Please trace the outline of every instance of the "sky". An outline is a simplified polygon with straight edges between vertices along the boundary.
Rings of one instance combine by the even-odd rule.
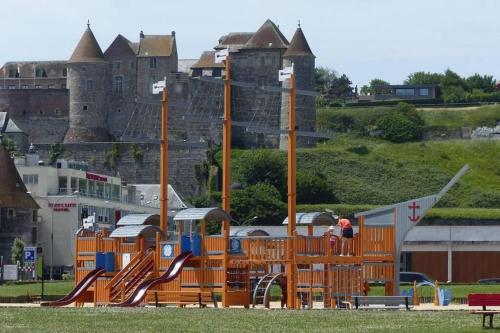
[[[500,80],[500,0],[306,0],[302,1],[260,0],[185,0],[179,1],[163,0],[0,0],[0,64],[10,61],[61,60],[69,59],[89,20],[93,31],[103,51],[109,46],[118,33],[133,41],[138,41],[141,29],[146,34],[170,34],[172,30],[176,31],[179,58],[198,58],[204,50],[210,50],[216,45],[219,37],[229,32],[254,32],[269,18],[277,24],[285,36],[290,40],[299,21],[316,59],[316,65],[330,68],[341,74],[345,73],[356,86],[366,84],[373,78],[383,79],[393,84],[401,84],[410,73],[417,71],[441,72],[449,68],[464,76],[476,73],[492,75]]]

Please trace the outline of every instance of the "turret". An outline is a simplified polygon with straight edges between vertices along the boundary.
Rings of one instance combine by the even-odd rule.
[[[299,24],[287,49],[283,56],[283,67],[290,67],[293,63],[296,80],[296,89],[311,91],[315,91],[315,80],[314,76],[315,62],[315,57],[310,48],[302,30]],[[315,131],[316,114],[315,111],[315,98],[311,96],[296,95],[296,125],[298,130],[309,132]],[[288,118],[289,106],[288,93],[282,94],[281,129],[288,129]],[[314,141],[306,137],[298,137],[297,141],[297,145],[302,147],[312,145]],[[280,140],[280,149],[287,149],[287,135],[281,135]],[[283,83],[283,87],[289,87],[289,80]]]
[[[105,142],[110,140],[110,136],[106,128],[107,124],[106,96],[108,95],[110,86],[108,76],[109,67],[104,57],[103,53],[88,24],[87,28],[80,40],[67,64],[68,72],[67,85],[70,92],[70,100],[69,111],[70,125],[65,137],[64,141],[69,143],[82,142]]]

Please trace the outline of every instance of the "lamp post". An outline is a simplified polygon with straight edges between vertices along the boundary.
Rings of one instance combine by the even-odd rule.
[[[53,264],[54,244],[54,209],[56,208],[56,204],[63,199],[65,199],[69,197],[67,196],[62,196],[55,200],[52,207],[51,220],[51,225],[50,242],[51,246],[50,259],[50,265],[49,276],[50,280],[53,280]],[[72,191],[72,196],[76,195],[80,192],[78,191],[74,191],[73,193]]]

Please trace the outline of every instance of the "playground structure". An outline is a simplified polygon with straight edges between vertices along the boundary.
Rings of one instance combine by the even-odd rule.
[[[44,305],[53,306],[65,305],[74,302],[77,306],[89,301],[96,306],[135,306],[140,304],[217,305],[216,295],[221,295],[222,307],[237,306],[247,307],[262,305],[269,307],[271,286],[276,285],[282,289],[281,305],[293,309],[304,307],[312,308],[320,302],[325,309],[342,306],[354,296],[366,294],[369,282],[385,283],[385,295],[399,295],[399,258],[404,237],[423,217],[426,213],[467,170],[466,165],[438,194],[356,214],[359,228],[353,239],[352,256],[340,256],[340,239],[331,244],[329,235],[314,236],[314,227],[335,225],[335,221],[329,213],[296,213],[296,170],[295,77],[292,70],[284,73],[289,79],[290,87],[282,90],[289,92],[288,147],[288,216],[283,223],[287,228],[287,237],[256,236],[230,237],[231,129],[231,105],[230,54],[226,53],[225,60],[223,141],[223,179],[222,208],[188,208],[176,214],[170,225],[167,217],[168,151],[167,125],[168,91],[163,89],[162,115],[160,215],[129,215],[122,218],[113,232],[81,230],[75,237],[75,289],[64,299]],[[207,234],[207,223],[220,223],[220,234]],[[307,234],[298,234],[297,225],[307,226]]]

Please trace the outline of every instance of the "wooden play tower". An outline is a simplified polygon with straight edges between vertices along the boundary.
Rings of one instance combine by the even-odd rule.
[[[399,255],[404,236],[460,177],[467,170],[465,166],[439,194],[357,214],[360,230],[354,235],[352,256],[340,256],[340,239],[332,243],[329,235],[314,236],[315,226],[332,226],[336,221],[327,213],[296,213],[296,173],[295,78],[293,71],[289,72],[288,163],[288,215],[284,222],[288,231],[285,237],[258,236],[230,237],[231,186],[231,77],[230,52],[225,57],[223,144],[222,208],[189,208],[180,212],[169,222],[174,224],[169,227],[167,189],[168,183],[168,143],[167,130],[168,108],[168,89],[163,89],[162,110],[160,215],[131,215],[122,217],[113,233],[82,230],[76,235],[75,258],[75,290],[63,300],[45,305],[81,304],[88,301],[100,306],[133,306],[141,304],[217,305],[219,299],[223,307],[236,306],[269,306],[271,285],[278,285],[282,290],[281,305],[291,309],[317,306],[334,308],[350,300],[352,296],[364,294],[367,283],[374,281],[385,283],[387,296],[398,293]],[[206,227],[207,221],[220,224],[220,234],[209,234]],[[298,234],[297,225],[307,226],[307,234]],[[413,215],[408,215],[409,208],[413,203]]]

